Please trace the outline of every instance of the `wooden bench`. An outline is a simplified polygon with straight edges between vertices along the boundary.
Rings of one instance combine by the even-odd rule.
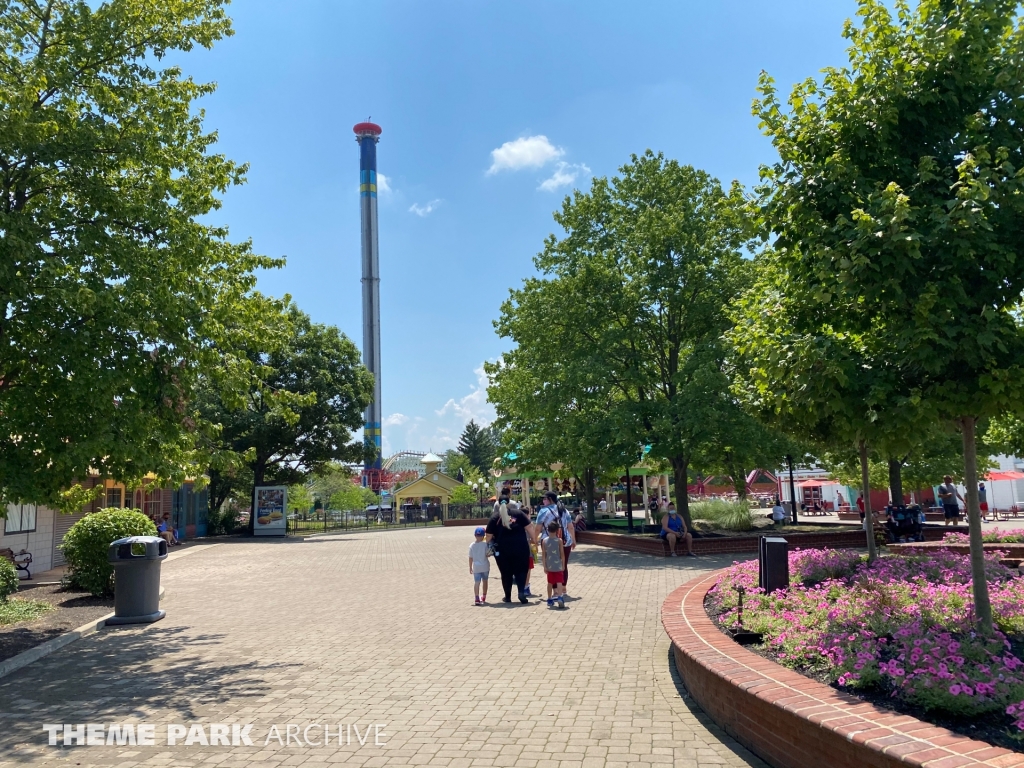
[[[25,550],[15,553],[11,548],[0,549],[0,558],[6,559],[13,564],[17,571],[23,571],[26,575],[26,579],[31,580],[31,575],[29,567],[32,561],[32,555]]]

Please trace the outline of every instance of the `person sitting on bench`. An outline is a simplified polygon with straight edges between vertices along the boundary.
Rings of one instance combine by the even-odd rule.
[[[686,530],[686,526],[681,516],[677,513],[674,503],[669,503],[666,514],[662,518],[659,536],[669,544],[670,556],[677,557],[676,544],[681,538],[686,544],[688,556],[695,556],[692,549],[692,535]]]
[[[180,543],[177,538],[177,531],[171,526],[169,514],[164,514],[162,521],[157,526],[158,536],[166,541],[169,547]]]

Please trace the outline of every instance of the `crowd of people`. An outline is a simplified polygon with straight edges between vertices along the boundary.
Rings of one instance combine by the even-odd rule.
[[[519,601],[524,604],[536,596],[531,590],[531,574],[539,561],[545,574],[547,606],[564,608],[569,574],[568,563],[577,543],[578,533],[586,529],[584,511],[578,507],[571,512],[560,502],[556,493],[550,491],[545,494],[534,519],[532,508],[511,500],[509,491],[505,488],[495,503],[493,514],[486,526],[477,527],[474,532],[474,541],[469,547],[468,566],[474,580],[474,606],[486,605],[490,570],[490,557],[495,560],[501,579],[504,604],[512,602],[512,589],[515,585]],[[694,556],[691,534],[672,503],[666,503],[658,536],[667,543],[670,556],[677,556],[677,545],[683,543],[687,556]]]
[[[474,605],[486,605],[490,565],[489,558],[493,557],[500,573],[504,603],[512,602],[512,586],[516,587],[520,603],[528,603],[531,597],[540,597],[531,591],[531,574],[539,560],[545,573],[547,585],[546,601],[549,607],[564,608],[568,578],[568,562],[576,544],[577,532],[586,526],[579,509],[574,517],[553,492],[547,492],[533,520],[531,509],[511,500],[509,493],[504,490],[494,506],[494,513],[486,527],[478,527],[474,533],[475,542],[469,548],[469,567],[474,579]]]

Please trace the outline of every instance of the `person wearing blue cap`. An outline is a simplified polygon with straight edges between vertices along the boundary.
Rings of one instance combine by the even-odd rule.
[[[486,530],[482,527],[477,527],[474,532],[475,542],[469,546],[469,568],[474,580],[474,605],[479,606],[486,604],[488,581],[490,566],[488,558],[489,554],[487,543],[484,539]]]

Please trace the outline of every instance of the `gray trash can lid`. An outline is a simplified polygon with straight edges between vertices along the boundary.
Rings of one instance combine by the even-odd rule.
[[[134,560],[161,560],[167,557],[167,543],[159,537],[153,536],[132,536],[119,539],[111,543],[108,552],[108,560],[112,563]],[[139,553],[140,548],[143,552]]]

